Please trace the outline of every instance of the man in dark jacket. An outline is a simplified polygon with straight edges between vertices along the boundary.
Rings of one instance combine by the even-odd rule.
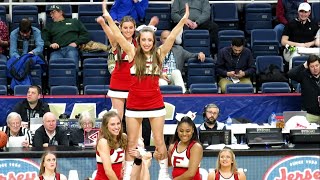
[[[232,40],[231,47],[227,47],[220,49],[217,60],[216,69],[217,75],[220,77],[219,84],[222,93],[225,93],[226,87],[227,84],[236,83],[252,84],[250,77],[255,74],[256,69],[254,60],[251,52],[248,48],[244,47],[244,38],[236,38]]]
[[[301,109],[305,111],[307,111],[307,117],[306,117],[309,122],[320,124],[320,104],[319,100],[320,94],[320,59],[318,56],[314,55],[310,55],[308,59],[305,63],[295,67],[291,69],[288,73],[289,78],[298,82],[301,84],[301,97],[302,102]]]
[[[43,116],[46,112],[50,112],[50,110],[48,104],[40,100],[41,96],[41,90],[39,86],[30,86],[27,93],[27,98],[22,101],[17,103],[13,109],[12,112],[16,112],[21,115],[23,127],[24,125],[27,127],[28,127],[30,122],[30,118],[36,118],[43,117]]]
[[[57,122],[56,121],[56,117],[53,113],[49,112],[47,112],[43,117],[43,125],[38,128],[35,133],[33,140],[33,146],[36,147],[45,147],[59,145],[67,145],[69,144],[69,140],[66,135],[65,131],[59,127],[56,126]]]

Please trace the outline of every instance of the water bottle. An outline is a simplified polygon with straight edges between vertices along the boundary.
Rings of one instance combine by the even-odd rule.
[[[272,112],[270,119],[271,117],[271,126],[272,128],[276,128],[276,125],[277,121],[275,112]]]
[[[231,129],[232,119],[229,115],[226,121],[227,129]]]

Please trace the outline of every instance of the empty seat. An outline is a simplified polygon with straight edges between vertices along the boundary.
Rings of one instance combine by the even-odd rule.
[[[0,85],[0,95],[7,95],[7,86],[5,85]]]
[[[212,18],[214,22],[218,24],[220,30],[224,30],[233,29],[235,30],[238,29],[238,21],[239,23],[238,13],[237,4],[233,3],[216,3],[212,5]]]
[[[107,59],[105,58],[89,58],[84,60],[83,71],[83,86],[90,85],[105,85],[110,84],[110,76],[111,76],[108,70]]]
[[[16,85],[14,88],[14,96],[26,96],[29,88],[31,86],[29,85]]]
[[[188,60],[187,65],[187,87],[190,87],[191,84],[208,83],[215,83],[216,81],[214,65],[214,60],[211,58],[206,58],[204,62],[200,62],[199,60],[195,58],[192,58]]]
[[[107,48],[108,41],[105,34],[103,30],[88,30],[89,36],[90,36],[90,40],[95,41],[93,42],[98,42],[103,44],[107,46],[103,47],[98,47],[106,50],[104,51],[102,50],[91,52],[82,51],[81,55],[82,57],[82,59],[90,58],[94,58],[101,57],[107,58],[108,55]]]
[[[42,85],[42,81],[43,71],[41,65],[37,64],[33,65],[35,66],[32,66],[30,73],[32,81],[33,86],[34,85],[37,85],[41,87]]]
[[[87,95],[106,95],[110,87],[108,86],[110,85],[86,85],[84,89],[84,94]]]
[[[227,84],[226,87],[226,93],[245,93],[247,94],[254,93],[254,89],[252,84],[244,84],[239,83],[235,84]]]
[[[88,30],[101,30],[101,28],[100,24],[97,23],[96,20],[97,17],[101,16],[102,12],[101,5],[79,5],[78,8],[78,18],[84,25]]]
[[[75,86],[52,86],[50,89],[50,94],[53,95],[78,95],[79,93],[78,88]]]
[[[6,7],[4,6],[0,6],[0,20],[6,23],[7,23],[6,14]]]
[[[183,48],[188,51],[193,53],[197,53],[202,52],[208,57],[210,56],[210,45],[211,47],[209,32],[208,30],[184,30],[183,33]]]
[[[193,94],[205,94],[218,93],[218,88],[216,83],[204,83],[202,84],[191,84],[189,90],[190,93]]]
[[[251,31],[251,47],[254,59],[255,58],[258,56],[271,55],[279,55],[279,44],[275,30],[271,29],[255,29]]]
[[[73,59],[67,58],[60,58],[58,59],[53,59],[49,61],[49,76],[48,74],[49,80],[49,86],[58,86],[63,85],[76,86],[77,84],[77,73],[76,66]]]
[[[310,57],[308,56],[296,56],[292,58],[292,68],[300,65],[301,64],[302,64],[307,61],[307,59]]]
[[[157,25],[157,29],[162,30],[167,30],[171,29],[171,11],[170,4],[149,4],[149,6],[146,10],[145,19],[147,25],[153,16],[157,16],[159,19],[159,24]]]
[[[5,61],[1,61],[0,59],[0,85],[7,85],[7,68],[6,63]]]
[[[224,47],[228,47],[231,46],[232,40],[232,39],[237,38],[245,38],[244,32],[241,30],[222,30],[218,32],[218,49],[220,49]]]
[[[245,7],[245,29],[248,34],[250,34],[252,29],[271,29],[272,27],[272,9],[271,4],[259,3],[256,3],[252,4],[247,4]]]
[[[310,5],[312,6],[311,11],[312,15],[312,19],[319,24],[320,22],[320,2],[318,1],[319,2],[314,2]]]
[[[161,85],[160,88],[161,93],[164,94],[182,94],[183,92],[182,93],[182,88],[181,86],[169,85]]]
[[[309,56],[296,56],[292,58],[292,68],[293,68],[302,64],[307,61],[307,60]],[[290,79],[292,87],[295,89],[297,89],[297,84],[299,83],[295,82],[297,81],[291,80]]]
[[[264,93],[290,93],[291,91],[291,89],[288,83],[286,82],[265,82],[267,83],[263,83],[261,88],[261,92]]]

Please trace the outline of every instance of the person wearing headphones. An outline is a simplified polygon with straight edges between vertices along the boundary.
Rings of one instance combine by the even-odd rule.
[[[221,122],[217,121],[220,111],[219,107],[215,104],[213,103],[211,103],[204,106],[203,114],[203,119],[204,121],[197,129],[198,132],[202,130],[226,130],[225,124]],[[236,136],[232,135],[231,143],[234,144],[238,143],[237,142]]]
[[[219,108],[216,104],[210,103],[212,104],[208,104],[204,107],[203,114],[203,118],[204,122],[198,127],[198,131],[203,130],[221,130],[225,129],[225,124],[217,121],[217,120],[219,116],[219,112],[220,112]]]

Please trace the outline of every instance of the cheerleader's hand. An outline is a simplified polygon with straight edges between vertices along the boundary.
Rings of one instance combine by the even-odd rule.
[[[106,5],[107,1],[108,0],[104,0],[104,2],[102,4],[103,17],[110,17],[110,15],[108,11],[107,10],[107,3]]]
[[[186,23],[188,19],[189,15],[189,6],[187,2],[185,5],[185,13],[183,17],[182,16],[182,20]]]

